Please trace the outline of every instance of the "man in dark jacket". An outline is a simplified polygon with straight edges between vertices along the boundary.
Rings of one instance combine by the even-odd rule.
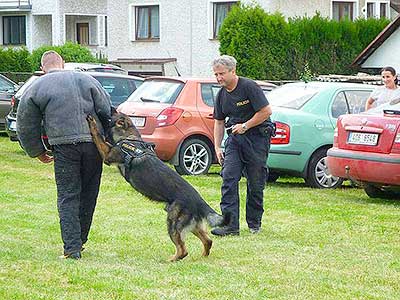
[[[47,51],[42,55],[41,68],[46,74],[35,81],[24,93],[18,107],[17,116],[17,133],[22,146],[27,154],[31,157],[37,157],[42,163],[49,163],[53,161],[53,157],[48,154],[41,140],[41,130],[43,125],[53,152],[55,177],[57,188],[57,203],[60,221],[61,234],[64,245],[64,258],[80,259],[83,245],[87,240],[94,212],[99,189],[102,170],[102,160],[92,140],[86,120],[88,114],[95,116],[105,125],[111,114],[111,104],[109,96],[98,82],[92,77],[81,72],[63,71],[64,61],[56,51]]]

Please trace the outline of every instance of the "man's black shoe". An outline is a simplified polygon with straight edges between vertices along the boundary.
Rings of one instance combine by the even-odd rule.
[[[218,236],[235,235],[239,235],[239,231],[238,229],[234,229],[230,227],[226,226],[224,226],[222,227],[216,228],[212,230],[211,231],[212,234]]]
[[[65,254],[62,256],[59,257],[62,259],[72,259],[77,260],[81,259],[81,252],[80,251],[73,253],[69,254]]]

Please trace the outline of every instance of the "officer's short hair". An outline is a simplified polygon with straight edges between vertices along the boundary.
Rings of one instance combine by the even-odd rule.
[[[227,55],[223,55],[215,59],[214,60],[212,64],[213,67],[220,65],[224,66],[230,71],[236,69],[236,65],[237,63],[236,59],[232,56]]]

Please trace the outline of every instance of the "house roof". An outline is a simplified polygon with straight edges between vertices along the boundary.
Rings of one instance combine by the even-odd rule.
[[[391,9],[392,7],[395,11],[400,12],[400,0],[391,0],[390,3]]]
[[[360,66],[384,43],[392,34],[392,33],[396,31],[400,25],[400,13],[391,23],[386,26],[370,44],[355,58],[351,65],[357,67],[355,66]]]

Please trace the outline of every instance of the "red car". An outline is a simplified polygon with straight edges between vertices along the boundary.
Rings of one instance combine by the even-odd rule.
[[[335,133],[333,147],[327,151],[328,166],[332,175],[350,179],[361,184],[368,195],[373,198],[377,197],[384,198],[395,198],[400,199],[400,103],[385,105],[361,114],[349,115],[343,115],[338,118]]]
[[[193,175],[206,174],[212,163],[216,161],[213,143],[213,130],[214,126],[213,113],[214,100],[220,88],[215,78],[154,77],[148,77],[144,82],[127,100],[118,107],[118,111],[130,116],[145,141],[152,142],[156,145],[155,150],[159,158],[164,161],[169,161],[180,175]],[[276,85],[270,83],[258,81],[259,86],[267,93]]]

